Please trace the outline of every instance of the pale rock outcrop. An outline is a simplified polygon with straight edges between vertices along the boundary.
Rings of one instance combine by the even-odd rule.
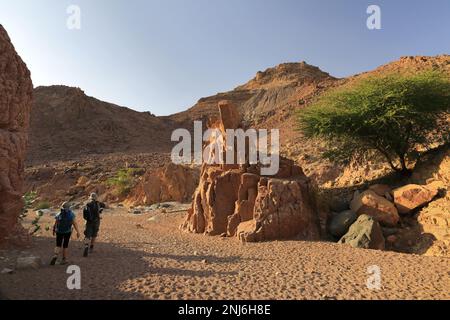
[[[293,238],[310,239],[318,239],[320,235],[318,219],[311,193],[311,186],[309,180],[303,173],[300,167],[296,166],[291,160],[280,158],[280,170],[275,176],[265,177],[260,175],[260,164],[254,165],[245,164],[241,165],[231,164],[203,165],[198,186],[193,198],[192,206],[181,228],[186,231],[214,235],[226,234],[230,236],[236,236],[242,241],[258,241]],[[241,128],[239,113],[233,104],[223,101],[219,103],[220,121],[212,125],[223,133],[227,129]],[[223,152],[225,158],[227,150]]]
[[[7,238],[15,237],[18,241],[23,240],[17,238],[20,227],[17,223],[17,219],[23,209],[22,188],[24,177],[24,161],[27,144],[30,113],[32,102],[32,84],[29,71],[25,64],[17,54],[4,28],[0,24],[0,244]]]
[[[438,192],[438,188],[428,188],[424,186],[413,184],[409,184],[393,190],[394,202],[397,208],[399,213],[406,214],[417,208],[422,206],[426,204],[432,200],[436,196]]]
[[[398,212],[394,204],[389,201],[385,198],[378,195],[372,190],[367,190],[363,192],[355,194],[355,196],[350,204],[350,209],[358,215],[365,214],[373,217],[379,222],[383,225],[388,226],[396,226],[399,221],[399,217]]]
[[[148,172],[147,171],[124,201],[124,204],[128,206],[145,205],[151,205],[157,203],[170,201],[185,202],[190,202],[194,192],[198,183],[198,173],[197,169],[191,168],[186,166],[169,163],[162,167]]]

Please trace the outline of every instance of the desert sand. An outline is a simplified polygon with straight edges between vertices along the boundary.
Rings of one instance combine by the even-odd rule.
[[[157,211],[135,216],[121,207],[104,211],[101,232],[95,252],[87,258],[82,258],[82,242],[73,237],[70,247],[69,265],[73,264],[81,267],[81,290],[68,290],[65,283],[70,275],[66,273],[67,266],[56,265],[52,267],[48,265],[52,253],[54,241],[49,230],[33,238],[33,246],[23,251],[0,251],[0,269],[12,266],[19,255],[39,255],[45,264],[37,270],[17,270],[12,274],[0,274],[0,296],[9,299],[450,299],[450,260],[446,258],[359,249],[327,242],[282,241],[242,244],[234,238],[209,237],[182,232],[178,228],[187,212],[164,213]],[[369,276],[366,268],[375,264],[381,268],[381,290],[367,289],[366,282]],[[51,216],[43,216],[43,224],[50,223]],[[82,219],[77,211],[78,221],[82,226]]]

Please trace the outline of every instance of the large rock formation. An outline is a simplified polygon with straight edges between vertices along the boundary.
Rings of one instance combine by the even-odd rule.
[[[199,185],[194,195],[192,206],[185,221],[180,228],[192,232],[213,235],[227,234],[229,236],[237,236],[243,241],[260,241],[278,239],[298,238],[311,240],[319,238],[319,229],[318,218],[311,195],[311,184],[300,168],[290,160],[281,158],[279,171],[275,176],[264,177],[259,174],[260,165],[249,165],[248,161],[243,165],[236,165],[224,164],[210,165],[204,164],[202,168]],[[235,106],[223,100],[219,105],[220,120],[216,125],[224,135],[226,129],[235,129],[240,127],[240,118]]]
[[[8,236],[16,231],[17,219],[22,210],[23,205],[22,200],[22,188],[24,172],[24,164],[30,113],[32,101],[32,84],[29,71],[25,64],[17,54],[4,28],[0,24],[0,243],[2,243]]]

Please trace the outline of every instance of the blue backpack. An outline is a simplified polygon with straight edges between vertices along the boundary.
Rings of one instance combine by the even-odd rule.
[[[56,230],[59,233],[68,233],[72,231],[73,217],[74,219],[72,212],[68,210],[61,209],[61,212],[57,215],[56,219],[57,223]]]

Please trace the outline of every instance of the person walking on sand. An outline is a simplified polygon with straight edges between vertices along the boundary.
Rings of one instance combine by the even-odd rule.
[[[85,244],[83,254],[84,257],[87,257],[89,252],[93,253],[95,241],[100,227],[101,213],[105,205],[97,200],[97,193],[90,193],[89,201],[86,205],[83,210],[83,216],[86,221],[84,234],[85,236]]]
[[[62,247],[62,259],[60,263],[62,265],[67,264],[67,255],[68,247],[72,232],[72,226],[76,231],[78,239],[80,235],[74,212],[70,209],[70,205],[68,202],[64,202],[61,207],[60,213],[55,216],[55,222],[53,228],[53,235],[56,236],[56,246],[54,250],[54,255],[51,260],[50,265],[55,265]]]

